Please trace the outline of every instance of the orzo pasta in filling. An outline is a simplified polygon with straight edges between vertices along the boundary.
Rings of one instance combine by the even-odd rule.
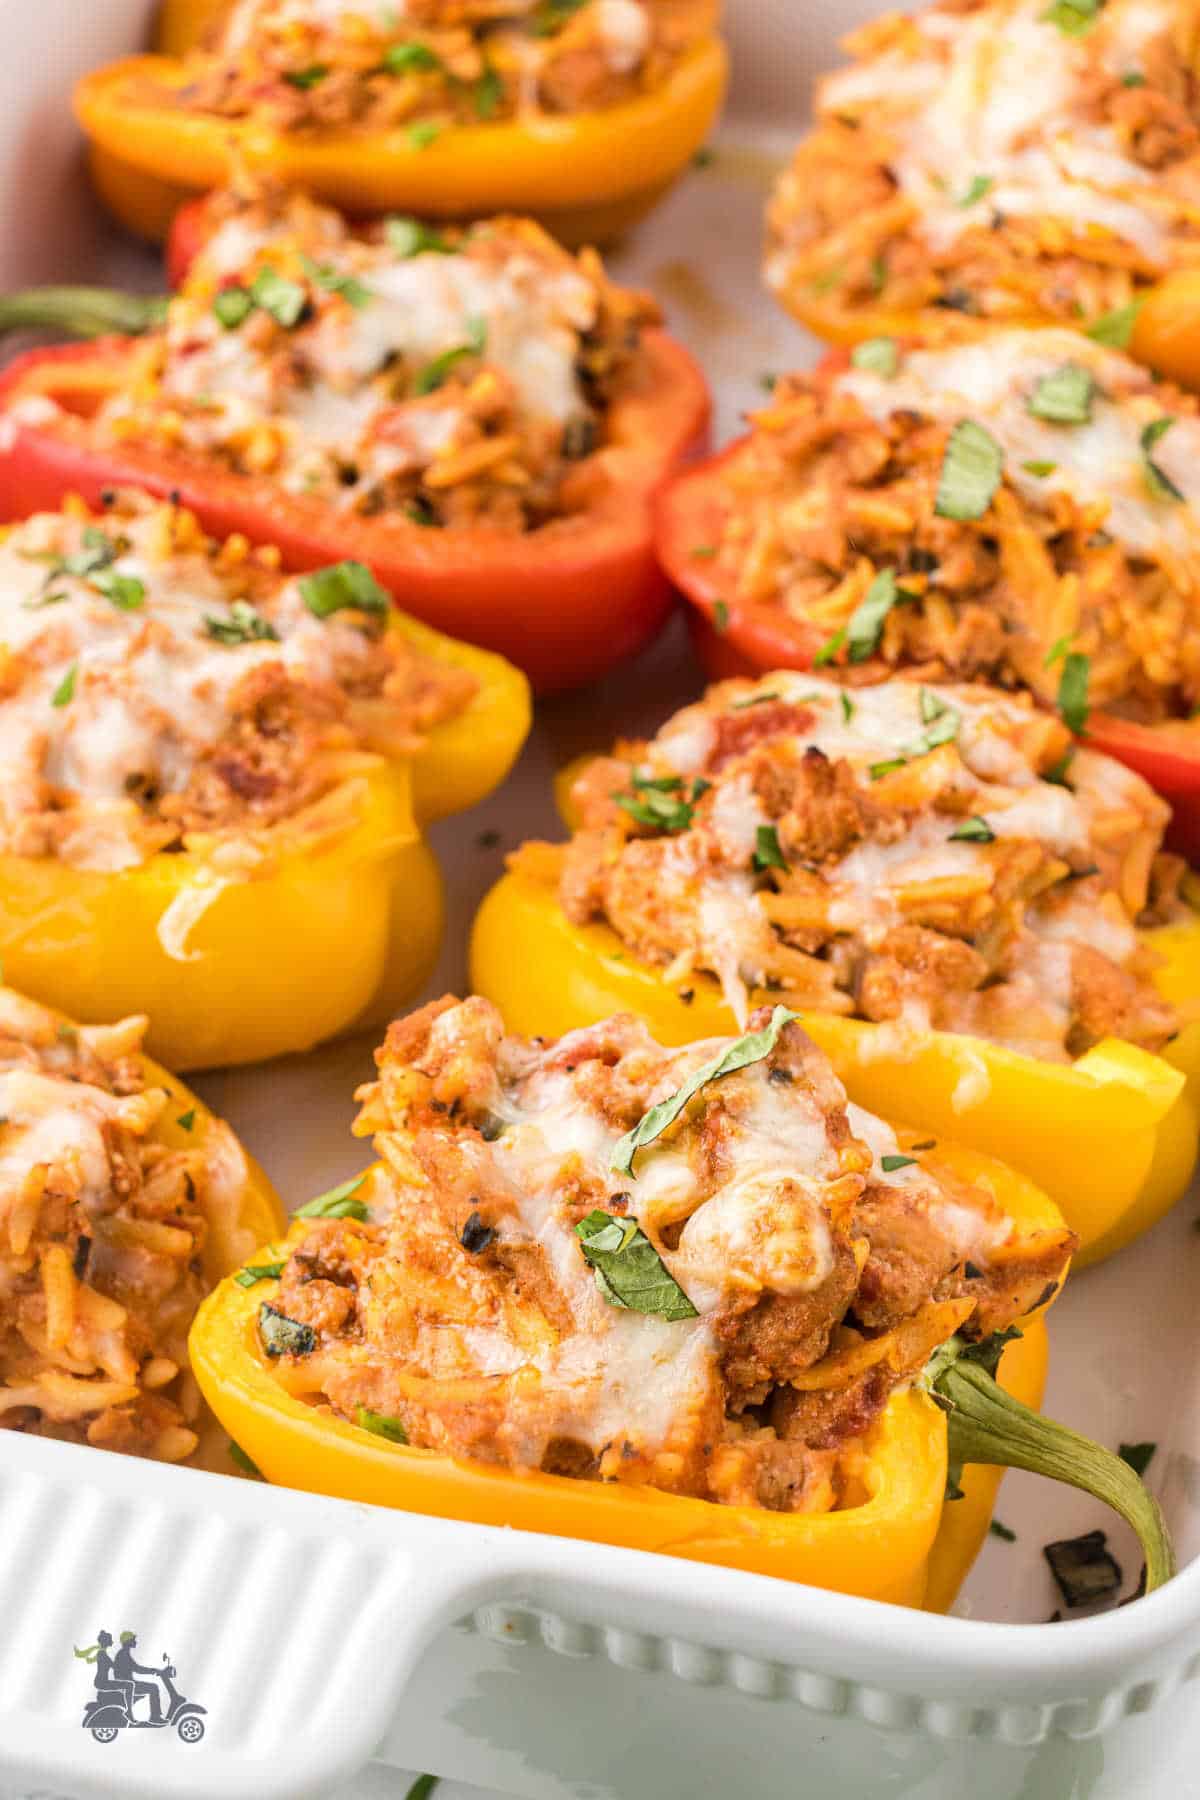
[[[0,849],[25,856],[55,856],[80,868],[112,871],[137,865],[154,853],[226,840],[229,859],[267,829],[285,825],[301,838],[338,829],[337,806],[383,755],[403,756],[421,747],[424,732],[466,707],[478,686],[473,675],[423,658],[387,622],[391,603],[360,564],[343,564],[305,576],[283,578],[271,551],[250,549],[241,538],[212,542],[186,511],[125,494],[94,518],[81,507],[32,517],[0,541],[3,656],[0,680]]]
[[[913,1382],[933,1350],[957,1330],[973,1337],[1009,1324],[1055,1291],[1074,1242],[1070,1233],[1018,1226],[987,1190],[906,1152],[888,1126],[851,1106],[825,1058],[782,1012],[757,1014],[743,1067],[716,1077],[712,1066],[733,1048],[726,1038],[665,1051],[628,1015],[549,1041],[506,1037],[498,1010],[478,999],[440,1001],[391,1028],[359,1118],[383,1160],[362,1219],[320,1220],[303,1234],[259,1316],[261,1341],[276,1375],[293,1394],[400,1441],[511,1468],[640,1485],[723,1503],[816,1514],[856,1501],[870,1430],[893,1392]],[[632,1148],[627,1133],[686,1086],[696,1090],[663,1134]]]
[[[717,0],[405,0],[398,5],[378,0],[232,0],[205,45],[189,59],[187,85],[166,91],[173,102],[189,110],[235,119],[254,116],[285,130],[389,130],[487,123],[531,115],[588,113],[630,100],[664,82],[690,46],[715,28]]]
[[[221,1267],[208,1268],[208,1258],[226,1267],[253,1246],[236,1221],[248,1175],[245,1158],[227,1126],[179,1115],[185,1133],[196,1127],[196,1148],[170,1149],[156,1133],[164,1114],[178,1112],[179,1097],[148,1083],[139,1053],[146,1021],[135,1017],[113,1026],[70,1027],[49,1011],[0,987],[0,1420],[1,1427],[179,1462],[196,1449],[202,1401],[188,1367],[187,1336],[196,1308]]]
[[[342,509],[398,517],[429,528],[480,523],[517,532],[586,503],[593,453],[604,449],[606,409],[637,357],[640,328],[658,317],[650,301],[610,285],[594,252],[571,256],[529,220],[499,219],[469,227],[426,227],[409,218],[391,218],[364,236],[353,235],[338,214],[300,198],[271,194],[241,201],[231,196],[212,210],[216,229],[169,309],[166,325],[147,336],[127,387],[105,403],[93,425],[95,437],[203,459]]]
[[[1147,722],[1191,715],[1200,699],[1200,424],[1195,398],[1154,380],[1132,360],[1064,330],[1000,331],[977,343],[935,350],[905,350],[889,338],[861,345],[849,366],[786,378],[754,421],[751,437],[726,464],[725,527],[712,564],[733,600],[774,608],[811,637],[812,649],[865,679],[877,678],[880,664],[1028,687],[1048,706],[1058,703],[1067,656],[1080,673],[1076,729],[1094,706]]]
[[[1173,915],[1184,864],[1157,852],[1169,810],[1139,777],[1094,751],[1075,750],[1063,724],[1027,701],[981,687],[924,685],[903,680],[853,690],[813,675],[785,672],[751,682],[726,682],[672,718],[650,742],[626,744],[588,766],[573,787],[580,826],[566,848],[526,844],[513,859],[518,871],[558,882],[561,905],[574,923],[601,921],[685,993],[701,970],[717,976],[737,1017],[745,1018],[750,990],[768,988],[789,1004],[894,1024],[897,1033],[938,1029],[969,1033],[1048,1060],[1072,1059],[1109,1034],[1155,1050],[1177,1030],[1176,1014],[1157,992],[1136,924]]]
[[[1104,5],[1047,5],[1045,0],[944,0],[911,16],[890,12],[847,40],[854,63],[820,85],[817,125],[777,188],[770,215],[768,281],[801,314],[851,321],[856,311],[879,308],[908,313],[939,309],[947,336],[963,318],[1092,320],[1127,306],[1139,288],[1171,270],[1200,265],[1200,96],[1195,77],[1195,9],[1176,0],[1108,0]]]

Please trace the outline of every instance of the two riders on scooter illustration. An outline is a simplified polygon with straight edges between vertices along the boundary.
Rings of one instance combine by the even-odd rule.
[[[133,1654],[138,1636],[129,1630],[120,1633],[120,1646],[115,1655],[110,1655],[113,1639],[108,1631],[99,1631],[96,1643],[85,1650],[75,1649],[75,1656],[93,1666],[95,1697],[86,1704],[82,1724],[101,1743],[111,1742],[120,1730],[174,1728],[183,1742],[196,1745],[206,1731],[202,1716],[207,1709],[182,1697],[173,1685],[176,1669],[165,1656],[160,1667],[138,1664]],[[136,1709],[140,1700],[146,1703],[146,1716],[138,1716]]]

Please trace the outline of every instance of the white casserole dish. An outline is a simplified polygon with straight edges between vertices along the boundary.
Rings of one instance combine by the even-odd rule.
[[[761,1800],[842,1794],[853,1800],[1152,1800],[1200,1795],[1200,1563],[1151,1600],[1097,1618],[1045,1625],[1057,1602],[1039,1546],[1107,1521],[1087,1498],[1011,1476],[999,1508],[1017,1543],[989,1542],[953,1619],[944,1620],[633,1552],[436,1522],[6,1435],[0,1438],[0,1795],[200,1796],[210,1799],[403,1794],[413,1767],[538,1800],[673,1800],[740,1791]],[[796,0],[727,0],[738,79],[716,166],[695,174],[617,260],[619,272],[658,289],[679,334],[703,356],[718,387],[722,438],[759,396],[761,374],[813,359],[816,347],[760,294],[757,269],[762,193],[773,165],[801,128],[811,74],[834,59],[837,34],[877,8],[861,0],[806,11]],[[1200,1550],[1200,1402],[1191,1293],[1200,1244],[1187,1201],[1147,1241],[1075,1281],[1051,1318],[1055,1360],[1047,1409],[1106,1442],[1157,1440],[1149,1478],[1165,1504],[1185,1563]],[[150,260],[110,239],[88,198],[66,96],[77,73],[140,41],[152,10],[147,0],[0,0],[0,283],[155,275]],[[463,987],[466,926],[502,855],[479,834],[497,830],[504,846],[555,830],[547,778],[565,756],[660,718],[698,683],[679,633],[594,695],[546,705],[517,775],[489,805],[434,832],[452,893],[448,948],[433,991]],[[236,1126],[293,1203],[352,1173],[362,1158],[347,1129],[371,1046],[362,1040],[268,1069],[207,1077],[196,1085]],[[207,1706],[207,1736],[190,1750],[169,1733],[129,1733],[104,1746],[79,1727],[91,1674],[71,1653],[103,1628],[135,1627],[147,1662],[169,1650],[184,1689]],[[1113,1537],[1132,1575],[1130,1542]]]

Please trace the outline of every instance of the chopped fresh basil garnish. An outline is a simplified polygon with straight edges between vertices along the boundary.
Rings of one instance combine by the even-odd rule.
[[[243,323],[255,309],[255,303],[249,291],[242,285],[231,285],[221,289],[216,295],[212,304],[212,310],[221,325],[227,330],[235,329]]]
[[[1001,480],[1004,460],[1004,452],[993,436],[975,420],[963,419],[953,429],[948,440],[942,466],[934,509],[938,516],[958,521],[971,521],[985,516]]]
[[[1052,0],[1052,4],[1040,15],[1043,20],[1055,24],[1063,34],[1069,36],[1081,36],[1092,29],[1104,0]]]
[[[454,246],[435,228],[415,218],[404,216],[390,216],[385,223],[385,234],[388,245],[401,259],[409,259],[421,253],[454,254]]]
[[[228,616],[224,618],[211,614],[204,614],[204,628],[207,635],[224,645],[231,647],[253,642],[279,641],[279,636],[273,625],[243,599],[232,602]]]
[[[140,609],[144,604],[146,592],[144,583],[137,577],[121,574],[111,568],[96,572],[89,584],[119,610],[130,611]]]
[[[1069,650],[1074,634],[1070,633],[1059,637],[1050,648],[1044,660],[1044,667],[1049,668],[1065,656]]]
[[[397,1444],[406,1445],[410,1442],[408,1434],[402,1420],[376,1412],[361,1405],[356,1407],[355,1422],[359,1428]]]
[[[843,691],[839,697],[843,720],[847,725],[852,721],[855,711],[855,704],[847,692]]]
[[[1157,1442],[1148,1441],[1135,1443],[1122,1443],[1119,1448],[1119,1456],[1139,1477],[1143,1477],[1157,1449]]]
[[[729,612],[727,604],[719,599],[714,605],[712,619],[714,628],[718,634],[723,634],[727,631],[729,622]]]
[[[196,1116],[196,1109],[193,1107],[177,1117],[176,1122],[181,1129],[190,1132],[194,1127]]]
[[[759,1031],[742,1036],[714,1059],[700,1068],[675,1095],[650,1109],[635,1128],[624,1136],[615,1147],[611,1167],[633,1176],[633,1164],[638,1150],[657,1139],[683,1113],[691,1099],[710,1083],[763,1059],[772,1053],[785,1026],[794,1021],[799,1015],[781,1006],[775,1006],[769,1024]]]
[[[950,835],[950,841],[963,841],[987,844],[995,841],[995,834],[984,818],[977,815],[963,821]]]
[[[413,391],[415,395],[425,396],[441,388],[461,361],[482,355],[486,346],[487,336],[486,321],[479,316],[468,320],[468,336],[465,342],[442,353],[419,370],[414,378]]]
[[[855,347],[851,354],[851,362],[856,367],[889,378],[895,375],[899,361],[899,353],[896,341],[890,337],[877,337],[866,340]]]
[[[864,596],[847,623],[846,640],[849,661],[857,664],[868,659],[878,647],[886,618],[896,604],[912,597],[898,588],[894,571],[885,568],[877,573]]]
[[[844,645],[847,637],[847,628],[843,626],[833,633],[827,641],[818,650],[814,656],[813,667],[823,667],[833,662]]]
[[[265,265],[259,269],[249,290],[251,299],[258,308],[266,313],[285,329],[291,329],[299,322],[308,304],[308,297],[303,285],[281,276],[271,265]]]
[[[368,1178],[364,1173],[337,1186],[296,1209],[295,1217],[333,1219],[352,1218],[360,1222],[365,1221],[368,1215],[368,1209],[364,1201],[354,1198]]]
[[[494,66],[488,63],[483,72],[473,85],[472,98],[476,116],[482,120],[493,119],[503,102],[505,93],[503,80]]]
[[[1137,319],[1143,304],[1142,299],[1136,299],[1125,306],[1099,316],[1086,327],[1086,336],[1105,346],[1120,349],[1128,348]]]
[[[961,209],[969,208],[985,197],[994,185],[994,177],[986,175],[978,174],[973,177],[962,195],[955,203]]]
[[[1153,421],[1143,429],[1140,439],[1143,462],[1143,474],[1148,487],[1155,498],[1167,501],[1181,501],[1186,497],[1150,455],[1152,450],[1175,423],[1174,417],[1166,416]]]
[[[1121,76],[1121,85],[1126,88],[1138,88],[1146,85],[1146,76],[1138,70],[1130,70]]]
[[[685,795],[682,778],[675,776],[650,778],[632,770],[630,780],[635,794],[614,793],[611,798],[639,823],[659,832],[674,833],[686,830],[691,826],[695,804],[711,784],[699,778],[693,781],[690,792]]]
[[[283,1261],[245,1266],[236,1273],[233,1278],[236,1284],[244,1288],[252,1287],[262,1280],[279,1279],[286,1265]]]
[[[410,147],[416,150],[423,150],[428,148],[441,136],[443,127],[435,121],[421,121],[409,126],[407,133],[407,139]]]
[[[73,663],[64,674],[51,696],[51,705],[56,708],[62,708],[69,704],[74,696],[76,688],[78,665]]]
[[[1119,1592],[1123,1579],[1121,1568],[1108,1550],[1106,1534],[1100,1530],[1094,1530],[1075,1538],[1046,1544],[1042,1551],[1067,1608],[1076,1609],[1110,1597]]]
[[[1089,692],[1090,658],[1082,653],[1072,652],[1065,656],[1059,683],[1057,699],[1058,709],[1064,722],[1074,733],[1082,733],[1086,727],[1089,711]]]
[[[989,1531],[991,1535],[1000,1539],[1005,1542],[1010,1543],[1017,1541],[1017,1533],[994,1518],[989,1525]]]
[[[414,70],[431,71],[442,67],[441,60],[427,45],[417,42],[388,45],[380,60],[388,73],[399,75]]]
[[[698,560],[707,560],[715,558],[719,552],[718,546],[713,544],[694,545],[689,552],[691,557]]]
[[[756,832],[756,846],[753,859],[755,868],[762,871],[773,867],[787,872],[789,867],[782,853],[776,827],[770,824],[758,826]]]
[[[921,688],[920,693],[920,706],[921,718],[928,728],[921,736],[900,747],[902,759],[908,761],[928,754],[942,745],[954,741],[962,724],[962,715],[931,690]]]
[[[539,37],[545,37],[553,35],[563,28],[573,14],[582,9],[588,0],[542,0],[535,13],[533,23],[534,34]]]
[[[1064,424],[1081,424],[1090,422],[1096,383],[1089,371],[1078,365],[1068,363],[1052,371],[1038,380],[1028,401],[1028,411],[1034,416],[1050,422]]]
[[[899,756],[870,764],[868,770],[869,776],[872,781],[878,780],[891,773],[898,771],[906,766],[906,757]]]
[[[310,1325],[292,1319],[264,1301],[259,1308],[258,1320],[259,1332],[266,1354],[272,1358],[284,1355],[304,1356],[312,1353],[316,1347],[316,1333]]]
[[[674,1321],[696,1318],[698,1313],[634,1218],[620,1218],[596,1209],[574,1227],[585,1259],[595,1272],[597,1289],[611,1305]]]
[[[892,1173],[917,1164],[917,1159],[911,1156],[902,1154],[886,1154],[881,1157],[880,1162],[881,1169],[886,1173]]]
[[[302,576],[298,582],[298,589],[308,610],[321,620],[344,610],[358,611],[383,618],[389,613],[390,599],[366,565],[356,561],[348,560]]]
[[[329,75],[329,65],[317,63],[301,69],[286,71],[283,76],[284,81],[295,88],[306,91],[317,85]]]
[[[1020,466],[1026,472],[1038,478],[1045,478],[1053,474],[1056,470],[1058,465],[1054,462],[1039,460],[1024,461]]]
[[[305,272],[314,283],[325,291],[342,296],[354,309],[360,309],[369,303],[372,297],[371,292],[361,281],[351,274],[341,272],[330,263],[319,263],[304,254],[300,259]]]

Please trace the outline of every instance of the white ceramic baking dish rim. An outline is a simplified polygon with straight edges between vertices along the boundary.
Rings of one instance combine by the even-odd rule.
[[[7,1440],[0,1475],[0,1768],[8,1776],[75,1793],[106,1792],[111,1769],[79,1726],[80,1688],[69,1647],[92,1640],[99,1621],[134,1618],[145,1643],[187,1643],[189,1682],[223,1726],[195,1759],[140,1740],[141,1756],[121,1758],[122,1794],[257,1800],[322,1794],[366,1764],[383,1737],[414,1668],[440,1631],[465,1618],[486,1632],[494,1609],[514,1606],[540,1614],[542,1643],[568,1655],[602,1655],[626,1669],[650,1671],[938,1742],[973,1740],[1030,1748],[1050,1736],[1087,1738],[1154,1709],[1200,1672],[1200,1565],[1137,1604],[1095,1619],[1046,1626],[1002,1625],[935,1616],[663,1556],[418,1516],[135,1461],[18,1435]],[[339,1654],[314,1656],[310,1646],[334,1642]],[[286,1611],[268,1603],[286,1593]]]

